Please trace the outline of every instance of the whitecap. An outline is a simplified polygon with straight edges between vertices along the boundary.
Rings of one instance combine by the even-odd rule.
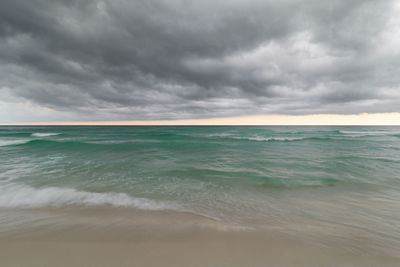
[[[4,140],[0,140],[0,147],[4,146],[8,146],[24,144],[29,142],[31,140],[25,139],[6,139]]]
[[[239,137],[234,139],[237,139],[253,141],[265,142],[272,141],[280,141],[285,142],[296,141],[305,139],[306,138],[284,137],[265,137],[257,136],[254,136],[250,137]]]
[[[59,135],[61,133],[32,133],[32,136],[35,137],[46,137]]]

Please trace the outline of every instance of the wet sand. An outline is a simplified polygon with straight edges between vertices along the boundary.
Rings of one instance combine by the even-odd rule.
[[[52,210],[0,210],[2,220],[0,232],[0,266],[30,266],[179,266],[333,266],[400,266],[400,258],[381,254],[372,250],[366,251],[353,251],[344,246],[327,246],[307,240],[291,237],[273,229],[263,230],[231,225],[208,218],[192,214],[166,211],[145,211],[113,209],[56,209]],[[24,223],[12,224],[13,220],[21,222],[21,217],[25,218]]]

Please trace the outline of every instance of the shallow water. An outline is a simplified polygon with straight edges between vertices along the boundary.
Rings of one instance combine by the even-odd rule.
[[[113,210],[120,207],[150,210],[169,210],[184,211],[209,217],[224,223],[258,229],[271,229],[328,246],[348,246],[350,250],[361,251],[367,248],[395,256],[400,248],[400,128],[396,127],[0,127],[0,209],[31,210],[42,208],[61,208],[106,207]],[[24,222],[24,215],[16,219]]]

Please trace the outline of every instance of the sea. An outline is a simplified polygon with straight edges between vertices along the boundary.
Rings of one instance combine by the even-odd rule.
[[[1,126],[0,131],[0,235],[7,225],[21,223],[29,218],[25,216],[14,217],[12,221],[1,213],[8,210],[28,211],[47,209],[80,209],[88,207],[103,207],[111,210],[126,209],[152,211],[169,211],[189,213],[203,216],[227,225],[232,225],[246,229],[268,229],[319,243],[324,246],[347,246],[349,250],[363,250],[367,244],[370,250],[398,257],[400,249],[400,127],[330,126],[173,126]]]

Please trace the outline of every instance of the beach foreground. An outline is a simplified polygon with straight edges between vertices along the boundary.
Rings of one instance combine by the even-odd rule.
[[[38,210],[24,211],[2,210],[1,214],[10,220],[21,215],[30,216],[31,220],[23,225],[10,225],[7,229],[3,227],[0,237],[0,255],[2,266],[174,266],[364,266],[399,266],[400,259],[377,251],[355,239],[353,244],[334,245],[334,242],[326,244],[285,235],[271,226],[270,230],[247,229],[233,225],[227,225],[208,218],[187,213],[179,213],[171,211],[144,211],[124,209],[86,209]],[[349,247],[360,247],[357,251],[348,250]]]

